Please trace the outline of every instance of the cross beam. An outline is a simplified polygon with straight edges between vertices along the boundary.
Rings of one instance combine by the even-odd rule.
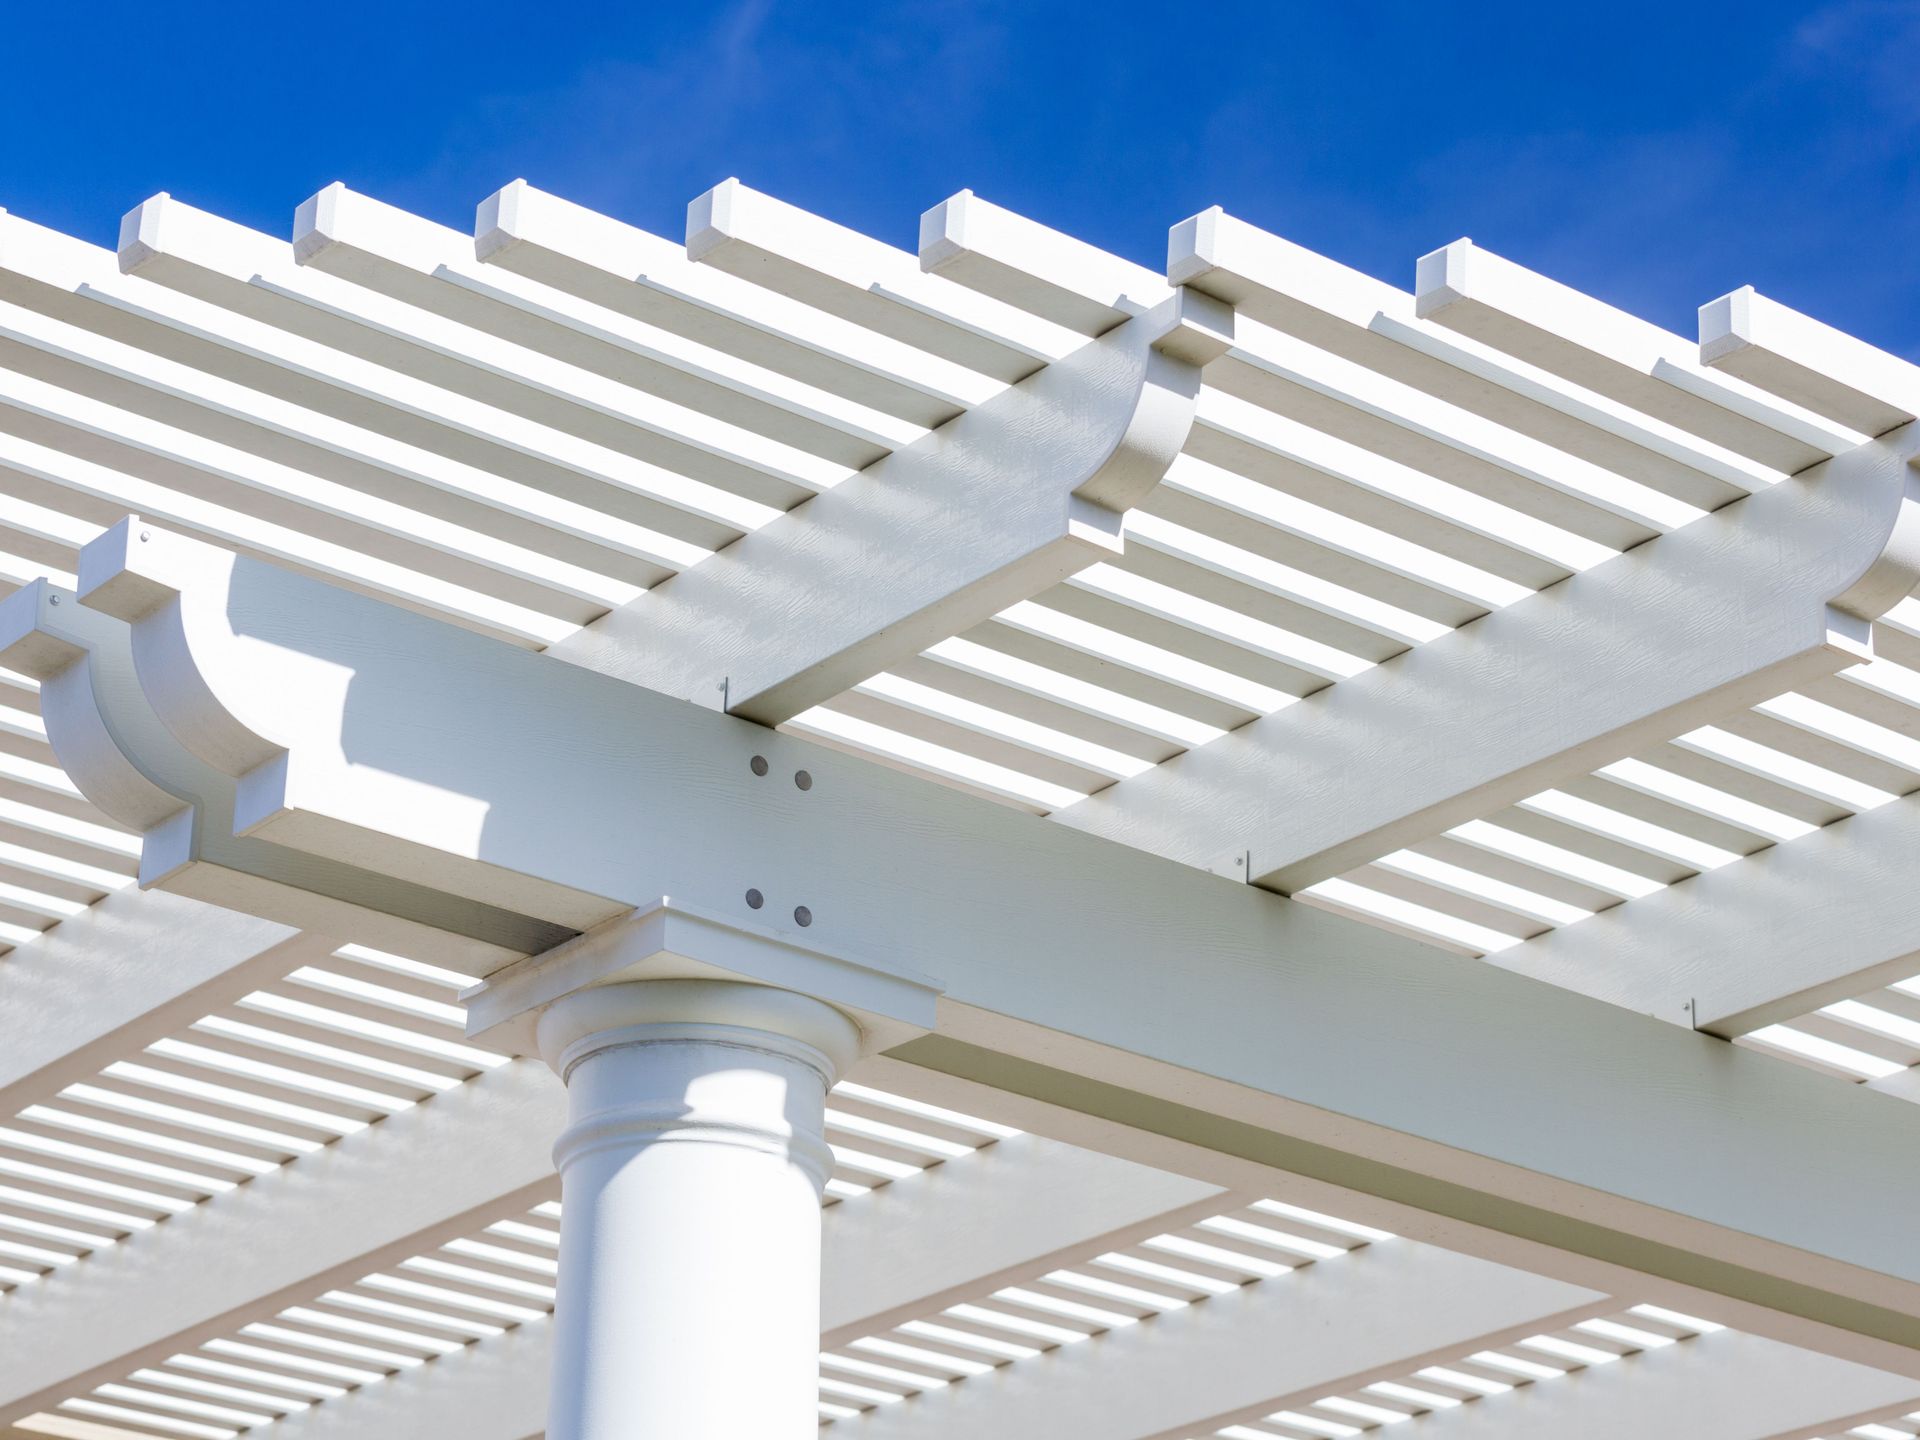
[[[15,1114],[158,1039],[328,951],[331,943],[271,922],[160,893],[123,890],[108,897],[8,956],[5,969],[8,1042],[0,1058],[0,1116]]]
[[[1121,1440],[1185,1440],[1453,1358],[1464,1351],[1499,1347],[1531,1333],[1562,1328],[1620,1303],[1578,1287],[1424,1246],[1390,1241],[1106,1334],[1055,1354],[1045,1365],[1013,1366],[872,1414],[863,1429],[876,1440],[956,1440],[989,1434],[1000,1440],[1032,1440],[1067,1433]]]
[[[404,882],[364,901],[307,892],[349,939],[369,909],[429,899],[440,918],[468,906],[580,931],[648,909],[675,912],[720,936],[706,972],[767,951],[808,973],[934,977],[943,990],[935,1033],[894,1052],[914,1064],[1374,1196],[1453,1224],[1698,1288],[1894,1366],[1920,1367],[1920,1240],[1879,1198],[1920,1187],[1920,1111],[1887,1097],[1855,1092],[1701,1036],[937,786],[132,521],[106,534],[82,555],[83,605],[129,622],[140,696],[160,727],[233,788],[203,801],[191,847],[234,832],[270,851],[382,873]],[[41,596],[10,608],[11,657],[66,675],[93,652],[40,644]],[[67,754],[62,719],[49,715],[53,741],[84,790],[139,767],[142,755]],[[236,895],[239,907],[274,910],[278,889]]]
[[[1232,311],[1203,296],[1181,292],[900,451],[891,454],[561,642],[556,652],[648,687],[771,724],[780,723],[1122,550],[1123,515],[1157,484],[1186,441],[1200,387],[1200,368],[1230,344]]]
[[[1423,1429],[1440,1440],[1533,1440],[1542,1435],[1561,1440],[1615,1440],[1623,1435],[1645,1440],[1808,1440],[1841,1434],[1860,1421],[1920,1402],[1915,1382],[1827,1356],[1801,1351],[1755,1336],[1727,1329],[1589,1370],[1559,1381],[1529,1385],[1494,1400],[1428,1416]]]
[[[1920,856],[1920,803],[1906,798],[1836,822],[1814,833],[1528,942],[1491,958],[1491,963],[1729,1039],[1920,973],[1920,900],[1911,879]]]
[[[870,1413],[860,1423],[863,1435],[1019,1437],[1067,1432],[1116,1440],[1206,1433],[1239,1419],[1244,1409],[1266,1414],[1281,1407],[1290,1382],[1318,1396],[1356,1379],[1402,1375],[1428,1362],[1573,1322],[1609,1302],[1578,1287],[1405,1242],[1388,1242],[1341,1259],[1246,1287],[1061,1350],[1039,1361],[1005,1367]],[[291,1440],[351,1435],[354,1440],[408,1440],[426,1433],[458,1434],[465,1440],[522,1440],[539,1429],[552,1327],[536,1323],[286,1421]],[[437,1373],[448,1360],[457,1365],[457,1385]],[[1223,1405],[1257,1395],[1257,1404],[1223,1412]],[[976,1296],[993,1288],[984,1280],[973,1288]]]
[[[1217,867],[1240,855],[1253,882],[1289,894],[1815,679],[1872,658],[1871,625],[1920,581],[1920,477],[1911,464],[1920,447],[1920,427],[1910,425],[1637,547],[1059,812],[1059,821],[1197,865]]]
[[[0,1421],[11,1421],[250,1323],[553,1198],[558,1190],[547,1151],[563,1102],[540,1065],[523,1061],[489,1074],[238,1188],[88,1258],[69,1275],[11,1296],[9,1345],[0,1362]],[[491,1132],[494,1143],[475,1146],[475,1131]]]
[[[14,1297],[15,1338],[0,1360],[0,1424],[255,1322],[525,1210],[559,1193],[549,1150],[563,1105],[560,1086],[538,1062],[517,1061],[237,1189],[118,1245],[52,1283]],[[838,1345],[991,1288],[995,1275],[1048,1269],[1224,1206],[1219,1187],[1030,1136],[1015,1136],[890,1188],[830,1208],[824,1229],[823,1344]],[[531,1434],[545,1400],[545,1339],[537,1348],[540,1373],[506,1413],[527,1415]],[[1034,1206],[1040,1193],[1073,1197],[1072,1205]],[[514,1340],[493,1349],[511,1353],[527,1347]]]

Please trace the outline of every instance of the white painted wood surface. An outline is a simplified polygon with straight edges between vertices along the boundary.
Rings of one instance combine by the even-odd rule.
[[[289,1165],[94,1256],[63,1282],[16,1293],[7,1300],[8,1347],[0,1361],[0,1419],[16,1420],[74,1394],[343,1283],[558,1194],[549,1151],[564,1116],[564,1099],[537,1062],[518,1062],[319,1151],[312,1165]],[[477,1128],[495,1136],[485,1147],[471,1143]],[[475,1118],[440,1124],[454,1112],[469,1112]]]
[[[1817,1435],[1842,1433],[1858,1420],[1920,1404],[1914,1381],[1786,1347],[1758,1337],[1727,1331],[1589,1370],[1561,1382],[1528,1387],[1496,1403],[1430,1416],[1429,1432],[1446,1440],[1528,1440],[1546,1434],[1571,1440],[1612,1440],[1628,1435],[1667,1440],[1810,1440]]]
[[[88,1023],[11,1048],[26,1099],[153,1045],[247,1033],[266,1056],[352,1033],[347,1009],[304,1034],[283,1007],[409,960],[334,953],[276,981],[311,935],[233,965],[163,928],[140,970],[138,914],[209,898],[479,974],[639,904],[692,902],[856,959],[934,969],[953,991],[938,1035],[885,1062],[918,1094],[975,1093],[1066,1136],[1239,1188],[1254,1183],[1614,1294],[1635,1294],[1911,1373],[1911,1236],[1874,1196],[1907,1191],[1905,992],[1866,992],[1908,963],[1899,857],[1920,763],[1908,474],[1916,369],[1744,289],[1704,306],[1696,344],[1461,242],[1425,258],[1403,291],[1212,210],[1173,230],[1166,279],[963,192],[925,215],[916,256],[729,182],[694,202],[684,247],[515,182],[482,204],[471,236],[332,185],[298,209],[290,243],[158,196],[129,214],[115,254],[0,213],[0,583],[52,582],[9,608],[14,672],[0,677],[0,939],[3,1024],[71,1014],[64,962],[121,979]],[[1174,291],[1229,318],[1175,361],[1203,368],[1193,395],[1115,432],[1148,485],[1096,485],[1104,547],[1064,557],[1058,523],[994,529],[1010,469],[914,509],[900,477],[1034,400],[1039,435],[1065,452],[1101,366]],[[158,1121],[108,1135],[84,1102],[17,1119],[0,1149],[20,1192],[0,1208],[0,1283],[14,1316],[141,1256],[242,1195],[281,1196],[349,1150],[328,1144],[231,1189],[160,1166],[141,1234],[22,1245],[24,1214],[167,1157]],[[300,659],[332,605],[241,604],[146,644],[146,689],[122,630],[74,606],[79,551],[128,513],[486,636],[480,648],[362,609],[381,646]],[[1475,1402],[1428,1425],[1661,1434],[1656,1415],[1739,1440],[1795,1417],[1794,1440],[1880,1416],[1880,1392],[1801,1352],[1752,1362],[1752,1399],[1672,1358],[1740,1349],[1717,1334],[1581,1375],[1548,1407]],[[627,676],[671,597],[712,589],[675,646],[691,695],[816,738],[841,753],[524,670],[553,704],[501,703],[494,646],[553,647]],[[1527,987],[1382,934],[1392,930],[1676,1018],[1730,1035],[1784,1018],[1864,1089]],[[231,713],[154,675],[209,661],[207,619],[247,684],[278,647],[297,717]],[[1096,847],[873,769],[874,762],[1084,825],[1126,815]],[[55,1423],[182,1415],[101,1370],[106,1389]],[[1294,890],[1347,922],[1141,858],[1141,849]],[[155,897],[119,895],[133,845],[120,823],[144,833]],[[466,705],[416,714],[415,697],[465,668]],[[380,1062],[334,1049],[300,1084]],[[825,516],[847,565],[795,540]],[[759,606],[776,583],[834,606]],[[1053,490],[1084,475],[1025,450]],[[470,1094],[468,1059],[432,1082]],[[722,658],[730,693],[696,694]],[[942,1294],[965,1296],[964,1249]]]
[[[825,1138],[825,1093],[859,1054],[860,1030],[848,1017],[819,1000],[766,986],[701,980],[621,982],[575,990],[543,1010],[538,1027],[541,1055],[567,1089],[567,1123],[553,1144],[563,1203],[547,1431],[552,1440],[617,1440],[636,1432],[720,1440],[746,1435],[798,1440],[815,1432],[821,1260],[820,1203],[834,1163]]]
[[[1100,1435],[1145,1436],[1157,1418],[1180,1417],[1168,1435],[1192,1433],[1230,1422],[1217,1409],[1237,1388],[1273,1403],[1290,1375],[1337,1377],[1405,1373],[1431,1354],[1452,1354],[1500,1342],[1515,1331],[1537,1331],[1606,1303],[1591,1292],[1426,1247],[1402,1244],[1271,1281],[1069,1347],[869,1414],[861,1424],[879,1434],[1056,1434],[1066,1415]],[[530,1326],[458,1357],[462,1391],[457,1399],[429,1366],[360,1397],[287,1423],[292,1436],[347,1434],[374,1440],[414,1434],[444,1399],[467,1419],[460,1433],[472,1440],[526,1440],[545,1377],[546,1327]],[[469,1408],[467,1386],[491,1403]]]
[[[376,1126],[346,1146],[294,1160],[272,1183],[222,1196],[220,1210],[141,1235],[70,1288],[32,1299],[40,1341],[0,1356],[0,1414],[17,1416],[179,1350],[315,1297],[337,1277],[356,1279],[398,1258],[432,1250],[436,1235],[478,1231],[483,1217],[510,1216],[560,1192],[549,1153],[565,1115],[559,1084],[537,1062],[524,1061],[406,1126]],[[941,1308],[998,1276],[1051,1268],[1219,1204],[1219,1187],[1030,1136],[1017,1136],[921,1176],[908,1191],[881,1190],[829,1207],[823,1218],[822,1344],[831,1346]],[[271,1234],[300,1239],[286,1248],[287,1275],[277,1292],[255,1294],[260,1271],[228,1263],[238,1244],[266,1243]],[[545,1425],[547,1339],[542,1335],[504,1415],[524,1417],[529,1433]],[[529,1346],[508,1336],[488,1350],[510,1367]],[[417,1207],[387,1203],[396,1194],[439,1208],[425,1230]],[[89,1316],[115,1315],[114,1325],[93,1325]],[[1068,1198],[1037,1207],[1036,1193]],[[431,1144],[418,1143],[421,1126],[431,1126]],[[433,1381],[432,1368],[403,1379]]]
[[[1123,513],[1142,500],[1185,445],[1204,364],[1231,343],[1231,313],[1205,298],[1174,295],[1105,338],[1061,360],[621,607],[554,647],[553,653],[679,698],[777,725],[1123,549]]]
[[[880,1437],[1049,1436],[1069,1431],[1121,1440],[1170,1440],[1220,1429],[1378,1378],[1406,1373],[1434,1360],[1502,1343],[1513,1334],[1554,1329],[1608,1305],[1606,1296],[1427,1247],[1389,1241],[1343,1259],[1272,1280],[1058,1350],[1030,1366],[1011,1366],[988,1377],[874,1413],[865,1428]]]
[[[256,837],[325,856],[359,855],[451,895],[529,907],[560,923],[589,923],[666,893],[738,915],[755,883],[809,907],[808,943],[909,966],[945,983],[940,1036],[904,1050],[1013,1088],[1071,1089],[1075,1073],[1114,1087],[1085,1102],[1128,1124],[1149,1123],[1161,1101],[1199,1107],[1188,1122],[1310,1169],[1347,1157],[1381,1167],[1362,1189],[1645,1269],[1821,1323],[1895,1340],[1920,1310],[1920,1251],[1909,1228],[1873,1197],[1912,1185],[1916,1151],[1900,1139],[1920,1118],[1884,1097],[1855,1095],[1657,1022],[1425,949],[1155,857],[940,790],[354,595],[134,526],[88,552],[82,598],[133,618],[146,699],[203,761],[240,778],[239,822]],[[1101,895],[1099,908],[1060,906],[1071,893]],[[1858,1183],[1838,1191],[1817,1177],[1844,1171]],[[1382,1054],[1387,1063],[1354,1069],[1356,1053]],[[1567,1127],[1568,1105],[1595,1120]],[[1779,1154],[1804,1157],[1783,1175]]]
[[[1912,876],[1920,845],[1920,806],[1906,799],[1837,822],[1816,833],[1529,942],[1494,958],[1504,968],[1728,1038],[1801,1015],[1920,972],[1920,922]]]
[[[327,941],[271,922],[159,893],[124,889],[15,954],[0,972],[0,1003],[6,1008],[7,1042],[0,1050],[0,1114],[11,1115],[164,1035],[331,948]]]
[[[1920,488],[1911,464],[1920,436],[1902,431],[1626,553],[1062,811],[1060,821],[1192,864],[1216,867],[1246,853],[1253,881],[1288,893],[1336,875],[1743,707],[1872,656],[1868,623],[1901,601],[1919,577],[1909,518]],[[1755,588],[1757,572],[1775,579]]]

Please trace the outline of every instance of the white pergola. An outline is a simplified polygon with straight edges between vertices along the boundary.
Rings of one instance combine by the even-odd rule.
[[[297,209],[290,243],[158,196],[126,216],[117,253],[0,214],[0,958],[0,1439],[796,1440],[817,1425],[854,1440],[1337,1440],[1395,1426],[1414,1440],[1901,1440],[1920,1431],[1920,369],[1744,289],[1706,305],[1689,341],[1461,241],[1421,258],[1407,292],[1213,210],[1174,226],[1160,275],[962,193],[923,215],[916,256],[729,181],[692,202],[682,245],[515,182],[481,204],[470,236],[333,185]]]

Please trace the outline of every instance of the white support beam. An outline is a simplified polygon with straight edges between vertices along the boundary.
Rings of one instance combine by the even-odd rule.
[[[1177,1437],[1277,1408],[1293,1394],[1322,1394],[1587,1317],[1614,1302],[1591,1290],[1410,1242],[1390,1241],[1033,1359],[866,1416],[861,1433],[1023,1436],[1053,1434]],[[406,1440],[421,1435],[458,1434],[465,1440],[522,1440],[542,1424],[548,1340],[543,1327],[527,1327],[506,1343],[483,1341],[452,1359],[454,1371],[435,1373],[440,1361],[286,1421],[290,1440],[352,1435],[357,1440]],[[1069,1265],[1093,1250],[1124,1246],[1126,1232],[1077,1243],[977,1277],[951,1296],[930,1292],[890,1313],[847,1303],[851,1293],[880,1284],[889,1266],[835,1237],[867,1239],[874,1214],[853,1203],[828,1212],[824,1348],[995,1290],[1002,1279]],[[1008,1218],[1017,1232],[1030,1226],[1039,1174],[1010,1171],[979,1187],[986,1211],[951,1211],[960,1228],[940,1231],[951,1200],[907,1187],[897,1197],[923,1246],[936,1233],[959,1252],[951,1268],[988,1266],[1013,1252],[989,1237]],[[454,1375],[489,1399],[480,1407],[455,1398]],[[973,1161],[992,1162],[991,1148],[956,1168],[955,1179],[982,1179]],[[1061,1205],[1073,1226],[1090,1228],[1077,1203]],[[463,1423],[447,1424],[438,1407],[450,1400]],[[1179,1221],[1167,1214],[1149,1222],[1164,1228]]]
[[[5,1302],[8,1343],[0,1353],[0,1422],[9,1422],[279,1310],[558,1196],[550,1143],[564,1122],[564,1094],[542,1064],[517,1060],[141,1232],[42,1283],[14,1291]]]
[[[1080,333],[1097,336],[1166,299],[1170,293],[1166,280],[1153,272],[974,196],[972,191],[962,191],[921,216],[919,253],[920,267]]]
[[[1920,1398],[1909,1397],[1889,1406],[1878,1406],[1866,1411],[1850,1413],[1766,1436],[1764,1440],[1858,1440],[1853,1435],[1854,1428],[1880,1421],[1883,1425],[1890,1421],[1909,1420],[1920,1407]],[[1893,1430],[1887,1425],[1893,1435],[1904,1435],[1901,1430]],[[1867,1436],[1880,1433],[1869,1430]]]
[[[1409,293],[1225,213],[1216,206],[1171,227],[1168,237],[1167,274],[1172,283],[1199,289],[1234,306],[1237,312],[1335,353],[1351,353],[1376,315],[1404,323],[1414,319],[1414,299]]]
[[[548,652],[695,703],[776,725],[1079,571],[1121,553],[1124,514],[1157,484],[1186,441],[1206,363],[1231,342],[1232,311],[1203,296],[1179,294],[857,474],[561,641]]]
[[[1756,293],[1750,285],[1700,307],[1699,334],[1702,362],[1864,433],[1877,436],[1920,416],[1920,368]]]
[[[5,1318],[34,1332],[0,1355],[0,1421],[20,1416],[295,1304],[558,1195],[549,1151],[565,1110],[560,1086],[543,1065],[517,1061],[203,1205],[15,1298]],[[829,1208],[823,1213],[823,1345],[835,1346],[972,1296],[997,1277],[1051,1269],[1230,1206],[1219,1186],[1022,1134]],[[541,1428],[546,1404],[546,1337],[489,1348],[508,1354],[530,1351],[528,1380],[503,1411],[508,1440]],[[267,1264],[232,1265],[235,1254],[272,1257]]]
[[[1340,874],[1741,708],[1871,657],[1870,623],[1905,597],[1920,578],[1920,476],[1909,463],[1920,449],[1920,427],[1908,427],[1651,541],[1056,813],[1059,822],[1195,865],[1216,869],[1245,854],[1255,883],[1287,893]]]
[[[55,755],[68,773],[85,777],[93,802],[113,819],[144,833],[140,881],[145,885],[233,909],[270,914],[284,925],[320,930],[462,971],[479,974],[564,938],[567,932],[552,926],[533,926],[492,906],[461,906],[458,916],[430,903],[429,893],[364,869],[354,857],[327,863],[233,833],[234,788],[231,779],[189,752],[139,700],[139,682],[125,630],[77,604],[72,594],[36,580],[9,598],[0,636],[12,664],[42,681],[40,698]],[[429,906],[410,919],[382,896],[397,886]]]
[[[1703,362],[1693,342],[1478,247],[1462,239],[1420,258],[1416,275],[1416,315],[1461,332],[1531,364],[1789,474],[1837,454],[1864,435],[1807,410],[1780,403],[1782,399]]]
[[[1920,1383],[1729,1329],[1587,1369],[1560,1380],[1526,1386],[1505,1395],[1424,1417],[1419,1428],[1424,1440],[1622,1440],[1809,1440],[1815,1436],[1838,1436],[1852,1421],[1898,1406],[1920,1405]]]
[[[452,904],[483,903],[578,929],[658,906],[713,942],[699,959],[735,974],[770,942],[802,970],[931,975],[944,984],[938,1032],[896,1052],[917,1064],[1383,1198],[1438,1219],[1708,1292],[1834,1344],[1863,1346],[1920,1369],[1920,1246],[1880,1196],[1920,1189],[1920,1112],[1697,1035],[1111,843],[154,529],[121,525],[82,555],[84,601],[131,620],[142,695],[179,741],[236,782],[235,823],[251,840],[395,874]],[[1886,494],[1906,483],[1905,461],[1889,456],[1852,479]]]
[[[523,277],[573,301],[714,350],[907,424],[932,430],[998,391],[1000,382],[688,258],[682,246],[516,180],[479,204],[476,214],[474,253],[488,273]]]
[[[809,213],[730,179],[691,201],[687,214],[686,249],[692,260],[732,274],[957,365],[1009,384],[1076,348],[1084,336],[933,274],[923,273],[917,256]]]
[[[35,412],[37,424],[5,437],[5,461],[25,495],[42,495],[83,530],[130,508],[164,516],[205,535],[453,615],[531,645],[542,645],[735,534],[721,523],[641,499],[622,510],[607,486],[653,473],[643,462],[468,399],[423,377],[422,349],[403,340],[393,313],[361,317],[365,346],[343,341],[342,317],[280,293],[282,279],[325,282],[337,293],[367,294],[337,280],[299,270],[287,243],[159,197],[128,216],[122,275],[115,254],[11,217],[0,217],[0,353],[10,404]]]
[[[363,1387],[275,1422],[282,1440],[534,1440],[545,1432],[553,1321],[550,1317],[527,1323],[375,1385]]]
[[[1067,1434],[1104,1440],[1181,1440],[1457,1356],[1461,1351],[1507,1344],[1524,1335],[1563,1327],[1617,1302],[1582,1288],[1425,1246],[1387,1242],[1164,1314],[869,1414],[861,1424],[863,1440],[969,1440],[1042,1440]]]
[[[478,459],[501,445],[525,458],[509,472],[588,496],[610,484],[648,492],[670,475],[792,496],[836,483],[876,453],[876,434],[850,435],[823,413],[810,422],[794,410],[718,380],[690,392],[687,376],[671,397],[629,382],[673,386],[671,364],[634,357],[620,378],[557,356],[520,340],[548,338],[524,313],[515,326],[508,295],[494,299],[459,283],[479,269],[471,237],[335,185],[300,206],[292,245],[158,196],[127,215],[119,259],[128,272],[200,297],[210,305],[185,312],[261,352],[260,358],[310,372],[306,384],[361,391],[362,403],[344,413],[389,429],[395,424],[435,449],[447,442],[441,426],[469,432],[464,454]],[[412,412],[412,425],[367,403]],[[361,331],[345,340],[342,321]]]
[[[363,1387],[275,1422],[281,1440],[534,1440],[545,1433],[553,1322],[550,1317],[520,1325],[502,1335],[482,1340],[378,1384]]]
[[[1205,1179],[1231,1192],[1254,1193],[1383,1229],[1403,1238],[1616,1296],[1630,1296],[1692,1315],[1704,1315],[1746,1332],[1920,1380],[1920,1369],[1902,1347],[1850,1335],[1714,1289],[1572,1251],[1498,1227],[1496,1214],[1478,1225],[1325,1178],[1331,1172],[1281,1169],[1248,1153],[1220,1147],[1197,1127],[1136,1125],[1100,1112],[1068,1086],[1056,1086],[1059,1099],[1044,1098],[1036,1085],[1022,1091],[1001,1089],[957,1071],[918,1064],[903,1051],[863,1062],[861,1078],[888,1091],[985,1117],[1078,1147],[1094,1149],[1153,1168]]]
[[[1777,480],[1786,471],[1760,463],[1599,392],[1417,318],[1415,296],[1227,214],[1215,207],[1171,228],[1166,273],[1173,280],[1234,304],[1238,316],[1298,338],[1526,436],[1625,477],[1632,476],[1709,510]],[[1779,457],[1795,470],[1835,452],[1796,444],[1791,454]],[[1669,336],[1672,352],[1683,354],[1685,341]],[[1837,437],[1839,449],[1853,442]]]
[[[919,429],[658,330],[621,326],[616,317],[575,306],[479,261],[474,238],[334,184],[299,206],[292,245],[302,270],[288,289],[322,313],[337,310],[401,328],[412,344],[416,363],[452,390],[497,397],[502,378],[518,388],[514,408],[567,434],[651,460],[674,473],[760,494],[774,503],[830,487],[919,433]],[[352,282],[351,287],[328,286],[328,275]]]
[[[12,952],[0,968],[0,1115],[12,1115],[197,1019],[329,952],[334,943],[272,922],[163,893],[121,889]]]
[[[1729,1039],[1920,973],[1920,892],[1912,881],[1920,862],[1920,801],[1902,799],[1833,823],[1808,834],[1488,957],[1495,965]]]
[[[823,1216],[822,1346],[831,1349],[994,1288],[1000,1276],[1026,1275],[1064,1266],[1226,1204],[1218,1188],[1030,1136],[1016,1136],[897,1185],[833,1205]],[[545,1427],[551,1337],[550,1323],[541,1320],[282,1421],[288,1440],[415,1440],[446,1435],[468,1440],[525,1440]]]
[[[822,1283],[822,1346],[830,1349],[982,1294],[1013,1278],[1067,1266],[1232,1207],[1220,1186],[1024,1133],[1006,1139],[897,1183],[840,1202],[825,1211]]]

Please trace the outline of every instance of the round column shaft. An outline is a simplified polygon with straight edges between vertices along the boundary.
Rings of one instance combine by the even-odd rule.
[[[563,1215],[548,1440],[799,1440],[816,1435],[821,1194],[831,1165],[823,1118],[826,1091],[858,1053],[859,1029],[821,1001],[763,987],[721,982],[664,980],[613,984],[575,992],[550,1005],[537,1024],[541,1054],[568,1085],[569,1125],[554,1149],[563,1187]]]

